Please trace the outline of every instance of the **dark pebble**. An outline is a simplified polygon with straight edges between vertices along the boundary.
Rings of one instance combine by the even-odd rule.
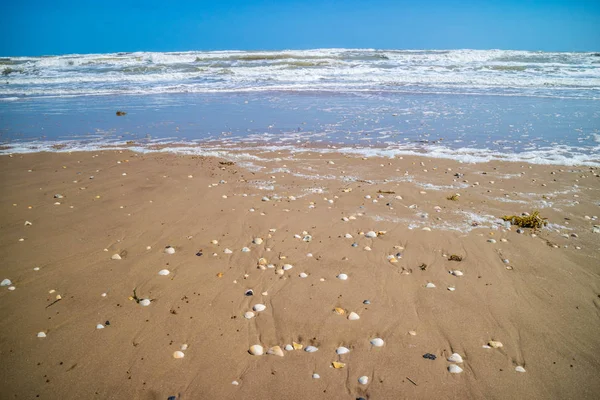
[[[427,353],[423,355],[423,358],[427,359],[434,360],[437,358],[436,356],[430,353]]]
[[[107,320],[105,323],[106,326],[109,326],[110,325],[110,321]]]

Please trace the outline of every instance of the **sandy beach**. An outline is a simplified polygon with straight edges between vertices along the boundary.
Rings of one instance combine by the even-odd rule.
[[[223,158],[108,150],[89,152],[0,155],[0,214],[1,306],[0,338],[2,399],[346,399],[596,399],[600,392],[600,220],[600,169],[592,167],[568,167],[496,161],[474,164],[424,157],[369,158],[333,153],[248,150]],[[540,230],[511,226],[499,217],[537,211],[549,224]],[[264,355],[249,354],[253,345],[262,345]]]

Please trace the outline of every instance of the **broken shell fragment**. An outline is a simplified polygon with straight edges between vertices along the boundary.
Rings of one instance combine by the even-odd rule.
[[[333,368],[338,369],[344,368],[346,365],[345,363],[339,362],[332,362],[332,364]]]
[[[338,275],[337,274],[337,278],[341,280],[346,280],[348,279],[348,275],[343,273],[342,273]]]
[[[151,300],[149,299],[143,299],[138,303],[142,306],[149,306],[151,304]]]
[[[301,350],[303,347],[303,345],[295,342],[292,342],[293,349],[296,350]]]
[[[273,346],[267,350],[267,354],[283,357],[284,355],[283,350],[279,347],[281,346]]]
[[[255,317],[255,313],[251,311],[249,311],[245,313],[244,316],[247,319],[253,319],[251,318]]]
[[[121,260],[122,258],[119,254],[115,254],[111,256],[111,259],[114,260]]]
[[[520,372],[523,373],[527,371],[521,366],[517,366],[515,369],[516,372]]]

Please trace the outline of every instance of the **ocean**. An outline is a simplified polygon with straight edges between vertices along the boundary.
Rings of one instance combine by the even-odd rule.
[[[471,162],[483,162],[495,159],[564,165],[600,165],[600,53],[557,53],[499,50],[425,50],[319,49],[315,50],[254,52],[232,51],[159,53],[151,52],[0,58],[0,153],[88,150],[125,147],[140,151],[169,151],[201,154],[241,147],[268,148],[281,147],[298,151],[310,149],[391,156],[416,153]],[[117,118],[116,111],[128,113]]]

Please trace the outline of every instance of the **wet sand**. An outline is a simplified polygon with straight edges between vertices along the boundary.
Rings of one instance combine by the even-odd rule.
[[[600,170],[588,167],[564,167],[495,162],[474,165],[424,157],[364,158],[339,154],[256,152],[260,160],[233,154],[231,159],[110,151],[95,152],[18,154],[0,157],[0,278],[12,281],[0,289],[0,338],[2,398],[26,399],[206,399],[389,399],[414,398],[533,399],[594,399],[600,392],[600,233],[593,232],[600,213]],[[538,210],[550,223],[542,230],[508,228],[498,217]],[[251,345],[284,346],[293,342],[302,344],[303,350],[283,351],[285,356],[248,354]],[[448,373],[451,353],[462,355],[461,374]],[[243,315],[259,302],[267,307],[249,320]],[[484,348],[491,340],[502,342],[502,348]],[[372,338],[384,339],[384,347],[371,346]],[[143,306],[133,298],[135,288],[137,300],[150,299],[150,306]],[[335,354],[340,345],[351,350],[346,355]],[[172,357],[186,343],[183,359]],[[348,320],[350,311],[360,315],[360,320]],[[333,361],[345,363],[344,368],[332,368]],[[175,254],[165,254],[166,245],[175,248]],[[309,344],[319,349],[313,353],[304,351]],[[463,258],[460,262],[448,260],[452,254]],[[368,376],[368,384],[358,383],[361,376]],[[364,236],[373,230],[378,237]],[[436,360],[422,357],[429,352]],[[459,193],[456,201],[446,199]]]

